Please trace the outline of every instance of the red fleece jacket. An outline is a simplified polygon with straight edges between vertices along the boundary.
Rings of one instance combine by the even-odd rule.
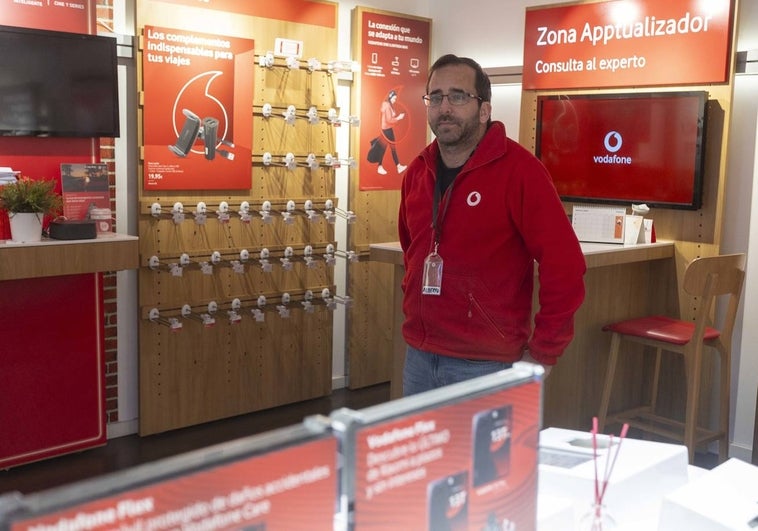
[[[409,166],[403,181],[399,217],[399,238],[404,251],[405,273],[403,282],[404,338],[412,347],[450,356],[473,359],[494,359],[509,362],[519,360],[527,347],[537,361],[552,366],[573,338],[573,316],[584,300],[585,260],[577,239],[547,171],[538,159],[517,143],[507,137],[503,123],[493,122],[478,146],[440,202],[438,221],[441,233],[438,251],[444,262],[441,295],[422,295],[423,264],[433,246],[432,211],[439,150],[435,140]],[[532,307],[535,263],[539,274],[539,306],[532,325]]]

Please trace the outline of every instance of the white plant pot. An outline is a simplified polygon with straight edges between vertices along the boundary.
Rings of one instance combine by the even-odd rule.
[[[11,236],[12,242],[33,242],[40,241],[42,237],[42,222],[44,215],[40,213],[9,213],[9,217]]]

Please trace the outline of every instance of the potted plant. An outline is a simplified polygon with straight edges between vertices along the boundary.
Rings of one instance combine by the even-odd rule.
[[[11,235],[12,240],[16,242],[33,241],[40,241],[42,233],[42,223],[45,216],[58,213],[62,206],[62,197],[55,192],[56,181],[52,180],[38,180],[23,176],[16,181],[0,186],[0,209],[7,211],[10,223]]]

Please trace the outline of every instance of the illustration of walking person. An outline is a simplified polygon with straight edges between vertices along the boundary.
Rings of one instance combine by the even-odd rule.
[[[393,125],[405,118],[405,113],[396,111],[395,107],[398,97],[397,91],[391,90],[388,94],[387,98],[383,100],[380,108],[382,137],[379,137],[372,141],[372,150],[374,153],[369,157],[369,161],[378,163],[377,173],[381,175],[385,175],[389,172],[383,167],[383,160],[387,147],[387,143],[389,143],[391,154],[398,173],[402,173],[406,169],[406,165],[400,163],[396,148],[396,140]]]

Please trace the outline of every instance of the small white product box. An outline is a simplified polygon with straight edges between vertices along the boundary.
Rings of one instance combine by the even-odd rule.
[[[664,498],[660,512],[659,531],[679,531],[683,529],[690,531],[754,531],[758,526],[758,467],[737,459],[732,458],[697,478],[686,485],[670,493]]]

